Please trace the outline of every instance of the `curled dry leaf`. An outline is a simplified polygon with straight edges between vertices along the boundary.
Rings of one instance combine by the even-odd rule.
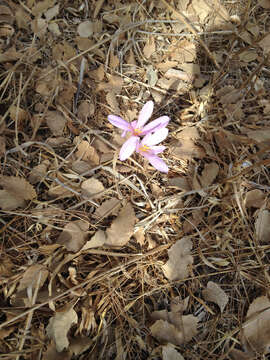
[[[19,207],[22,207],[26,205],[26,200],[33,200],[36,196],[36,192],[32,185],[23,178],[11,176],[2,176],[0,179],[0,185],[5,189],[0,191],[0,207],[4,210],[13,210]]]
[[[162,360],[184,360],[183,356],[178,352],[172,344],[168,344],[163,346],[162,347]]]
[[[243,328],[243,334],[244,340],[250,351],[256,352],[261,354],[265,354],[269,351],[270,341],[269,332],[270,334],[270,301],[266,296],[262,296],[255,299],[250,305],[247,313],[246,320],[247,324]]]
[[[68,251],[77,252],[82,248],[85,243],[86,239],[88,235],[87,233],[89,226],[89,225],[86,221],[80,220],[76,220],[66,224],[62,232],[58,238],[57,243],[58,243],[65,246]]]
[[[81,186],[82,191],[82,195],[86,197],[96,198],[101,191],[102,193],[104,189],[104,188],[103,184],[97,179],[93,178],[91,178],[84,181],[83,182]],[[96,194],[97,196],[95,196]]]
[[[198,320],[195,316],[191,315],[186,315],[182,316],[174,316],[174,321],[172,318],[170,322],[161,319],[156,321],[151,327],[150,329],[153,336],[162,342],[167,342],[171,343],[175,345],[181,345],[190,341],[197,333],[197,326]]]
[[[88,162],[92,165],[94,165],[94,166],[99,164],[99,156],[95,148],[90,145],[88,141],[83,140],[77,145],[77,149],[78,149],[75,155],[77,158],[77,159],[82,160]],[[77,141],[76,139],[75,143]]]
[[[46,329],[47,331],[48,336],[55,342],[57,351],[60,352],[67,348],[68,348],[69,344],[68,337],[67,339],[67,334],[70,328],[73,324],[77,323],[78,319],[77,313],[75,312],[73,308],[71,308],[66,310],[57,312],[56,313],[50,320],[48,325]]]
[[[123,246],[127,243],[134,232],[134,227],[136,218],[133,207],[129,202],[121,210],[118,215],[116,219],[112,222],[111,226],[106,231],[107,238],[105,244],[105,245],[110,246]]]
[[[221,312],[222,313],[229,300],[227,295],[221,287],[217,284],[211,281],[209,281],[206,289],[204,289],[202,293],[205,300],[207,301],[216,303],[219,307]]]
[[[163,271],[165,276],[171,281],[183,279],[187,277],[189,273],[188,267],[193,263],[193,258],[191,254],[192,245],[192,241],[188,237],[184,237],[176,242],[168,251],[169,259],[166,264],[161,267]]]
[[[62,136],[63,132],[64,129],[66,124],[66,120],[62,114],[58,111],[48,111],[45,116],[45,117],[47,124],[54,136]]]
[[[32,287],[32,289],[35,289],[37,285],[41,288],[45,282],[48,276],[49,272],[43,265],[37,264],[33,264],[35,265],[32,265],[27,269],[23,275],[22,279],[21,279],[18,287],[18,291],[21,291],[28,288],[28,287]]]
[[[259,242],[264,243],[269,243],[270,239],[270,213],[269,211],[264,209],[259,211],[257,219],[255,223],[255,229],[257,238]]]

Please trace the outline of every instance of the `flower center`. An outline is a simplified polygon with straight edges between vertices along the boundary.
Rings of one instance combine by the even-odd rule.
[[[136,128],[133,130],[135,136],[140,135],[142,132],[140,129]]]
[[[141,146],[140,146],[139,150],[142,152],[145,152],[149,150],[151,148],[149,146],[145,145]]]

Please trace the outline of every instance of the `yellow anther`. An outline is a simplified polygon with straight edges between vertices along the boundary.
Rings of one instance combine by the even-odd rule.
[[[143,132],[141,130],[136,128],[135,130],[134,128],[134,135],[139,135]]]
[[[151,148],[150,147],[146,145],[142,145],[144,146],[141,146],[139,150],[143,152],[146,151],[147,151]]]

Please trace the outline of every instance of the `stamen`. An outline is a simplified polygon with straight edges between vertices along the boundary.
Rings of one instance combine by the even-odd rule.
[[[134,129],[134,135],[139,135],[143,132],[139,129],[138,128]]]
[[[149,146],[145,145],[142,146],[138,149],[143,152],[145,152],[149,150],[151,148]]]

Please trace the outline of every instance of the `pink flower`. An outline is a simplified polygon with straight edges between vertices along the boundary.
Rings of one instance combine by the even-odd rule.
[[[143,138],[141,142],[137,141],[136,147],[136,151],[146,158],[151,164],[154,167],[158,170],[165,173],[168,173],[168,167],[164,161],[157,156],[157,154],[161,153],[165,150],[165,146],[157,146],[157,144],[164,140],[167,136],[168,134],[168,130],[167,128],[163,128],[156,131],[156,132],[152,134],[148,134]]]
[[[130,123],[118,116],[114,115],[109,115],[108,119],[110,123],[119,128],[124,130],[122,134],[122,137],[126,135],[127,132],[131,132],[131,136],[123,145],[120,151],[119,157],[122,161],[126,159],[135,151],[137,143],[139,140],[139,136],[143,136],[151,133],[162,128],[166,127],[170,120],[168,116],[164,116],[160,117],[145,125],[151,116],[153,111],[153,107],[154,105],[153,101],[148,101],[143,107],[139,114],[138,120]]]

